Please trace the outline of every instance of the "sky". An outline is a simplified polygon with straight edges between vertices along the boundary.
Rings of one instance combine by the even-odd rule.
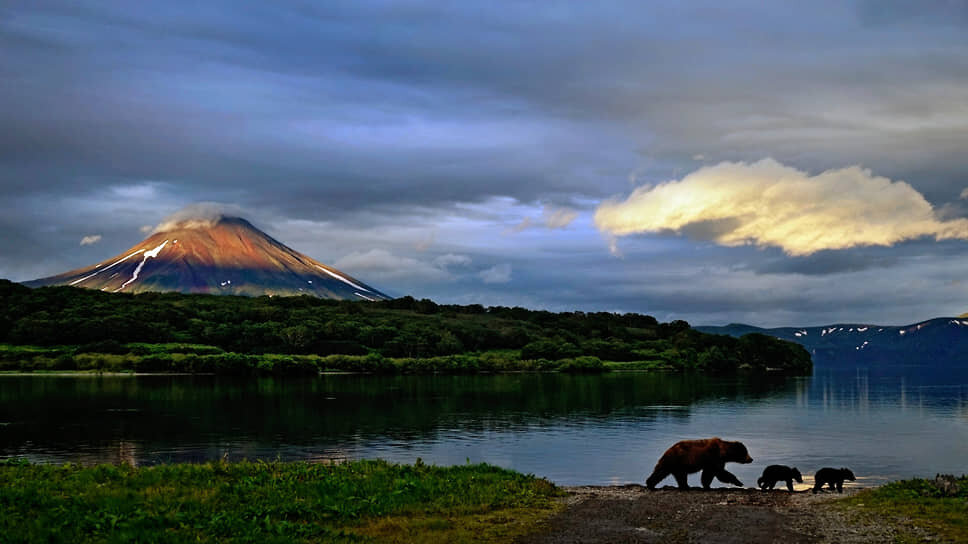
[[[168,2],[14,0],[0,4],[0,277],[22,282],[94,263],[132,247],[170,214],[201,202],[235,212],[289,246],[389,293],[458,304],[641,313],[698,324],[746,323],[763,326],[803,326],[842,322],[902,324],[968,312],[968,4],[959,0],[828,2],[504,2],[234,1]]]

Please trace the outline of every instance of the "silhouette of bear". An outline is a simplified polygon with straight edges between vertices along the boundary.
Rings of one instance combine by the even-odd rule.
[[[793,480],[803,484],[802,475],[796,467],[792,468],[784,465],[769,465],[764,470],[761,477],[757,480],[757,484],[762,490],[773,489],[778,481],[785,481],[789,491],[793,493]]]
[[[843,482],[846,480],[855,481],[855,477],[853,473],[850,469],[846,468],[834,469],[836,468],[825,467],[817,471],[814,478],[815,482],[813,489],[813,493],[820,491],[825,484],[829,484],[829,489],[832,490],[836,489],[838,493],[843,493]]]
[[[689,489],[687,478],[688,474],[701,471],[701,481],[703,488],[709,489],[713,479],[718,479],[722,482],[742,487],[744,485],[733,474],[725,470],[725,463],[732,462],[747,464],[753,461],[743,443],[734,441],[726,441],[714,436],[714,438],[679,441],[667,450],[658,461],[653,472],[646,481],[648,489],[652,490],[668,475],[673,475],[680,489]]]

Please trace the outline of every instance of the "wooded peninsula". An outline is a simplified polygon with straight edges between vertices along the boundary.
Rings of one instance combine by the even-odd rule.
[[[812,372],[811,356],[802,346],[758,333],[737,338],[701,333],[680,320],[660,324],[654,317],[634,313],[560,312],[474,305],[442,305],[409,297],[377,302],[336,301],[310,297],[247,297],[166,293],[119,294],[69,287],[32,288],[0,279],[0,371],[97,371],[186,372],[229,374],[309,374],[328,371],[392,373],[539,371],[596,372],[615,370],[655,370],[721,373],[774,371],[800,375]]]

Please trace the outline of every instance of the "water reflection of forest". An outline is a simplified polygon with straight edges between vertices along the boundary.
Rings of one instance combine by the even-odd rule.
[[[953,411],[963,418],[968,412],[968,385],[957,376],[947,383],[928,383],[915,375],[890,375],[857,368],[850,372],[820,372],[809,378],[770,377],[714,377],[698,375],[618,372],[602,375],[529,374],[401,376],[330,375],[312,379],[274,379],[242,380],[205,376],[75,377],[7,376],[0,378],[0,455],[8,456],[29,451],[40,457],[67,458],[81,462],[159,462],[171,460],[205,461],[231,451],[234,457],[276,457],[336,460],[346,456],[343,445],[370,442],[404,443],[454,434],[472,435],[494,431],[522,431],[572,425],[687,420],[698,406],[709,403],[747,407],[778,402],[802,408],[814,407],[859,413],[873,407]]]
[[[481,376],[384,376],[338,375],[309,379],[280,379],[236,380],[209,376],[75,377],[5,377],[0,380],[0,403],[7,423],[0,438],[0,455],[10,455],[23,445],[69,451],[78,445],[107,454],[107,462],[131,457],[113,452],[126,450],[117,444],[140,444],[127,449],[166,452],[175,444],[195,444],[200,456],[218,457],[218,442],[275,444],[283,441],[290,445],[332,443],[377,435],[392,440],[414,440],[433,435],[441,429],[462,429],[468,432],[548,426],[577,421],[617,418],[688,418],[691,405],[713,399],[749,403],[791,394],[803,379],[777,377],[773,379],[718,378],[694,375],[643,373],[614,373],[590,376],[555,374],[505,374]]]

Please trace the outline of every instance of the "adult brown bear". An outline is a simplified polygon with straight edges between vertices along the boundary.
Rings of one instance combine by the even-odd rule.
[[[754,460],[749,455],[747,449],[741,442],[727,441],[716,437],[707,439],[679,441],[666,451],[659,460],[653,472],[646,481],[648,489],[652,489],[668,475],[673,474],[680,489],[688,489],[687,474],[702,471],[701,482],[703,487],[708,489],[714,477],[722,482],[740,486],[744,486],[736,477],[724,468],[726,462],[750,463]]]

